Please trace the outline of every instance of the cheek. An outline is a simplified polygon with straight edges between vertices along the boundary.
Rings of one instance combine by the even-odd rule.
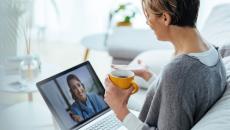
[[[153,31],[154,31],[157,35],[160,29],[160,23],[154,18],[150,18],[147,23]]]
[[[161,29],[159,25],[160,24],[158,24],[154,22],[149,22],[148,24],[149,26],[154,32],[157,37],[158,38],[161,34]]]
[[[78,95],[79,92],[76,90],[75,90],[72,92],[76,95]]]
[[[159,22],[154,22],[156,21],[149,23],[149,25],[154,32],[158,40],[163,40],[163,41],[167,39],[166,35],[167,37],[167,30],[165,26]]]
[[[148,19],[146,23],[147,23],[147,24],[151,29],[155,31],[155,25],[156,27],[155,23],[156,24],[154,20],[152,19]]]
[[[80,90],[81,92],[85,92],[84,88],[81,88]]]

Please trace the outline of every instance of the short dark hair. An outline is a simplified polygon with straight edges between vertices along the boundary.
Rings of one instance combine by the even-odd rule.
[[[169,14],[172,18],[171,25],[184,26],[192,27],[196,27],[196,22],[197,20],[200,3],[200,0],[142,0],[142,4],[143,4],[148,8],[150,9],[158,15],[162,14],[165,11],[169,13]]]
[[[69,74],[71,75],[68,75],[66,79],[67,81],[68,87],[69,85],[71,95],[74,100],[77,100],[77,98],[74,94],[71,88],[70,87],[70,80],[74,80],[73,79],[78,81],[81,82],[79,78],[75,75],[73,74]],[[84,84],[81,83],[83,88],[85,89],[85,88]]]
[[[81,82],[79,78],[75,75],[73,74],[69,74],[71,75],[68,75],[66,79],[67,81],[68,86],[70,87],[70,80],[74,80],[73,79],[78,81]]]

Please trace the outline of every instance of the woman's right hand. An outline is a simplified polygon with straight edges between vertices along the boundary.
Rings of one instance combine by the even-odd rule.
[[[141,77],[147,81],[154,75],[153,73],[149,71],[147,65],[144,64],[143,61],[139,60],[138,59],[138,63],[139,67],[135,68],[129,68],[128,65],[111,65],[112,68],[117,69],[125,69],[133,71],[135,74],[136,75],[140,77]]]

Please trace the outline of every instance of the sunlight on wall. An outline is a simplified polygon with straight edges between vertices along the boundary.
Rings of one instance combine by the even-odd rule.
[[[131,2],[135,4],[140,9],[140,13],[138,17],[134,23],[137,27],[146,28],[145,19],[142,13],[141,6],[141,0],[64,0],[66,1],[60,0],[36,0],[34,8],[34,26],[37,31],[43,31],[48,39],[57,40],[57,38],[60,40],[78,41],[82,36],[93,33],[103,32],[106,30],[109,11],[116,5],[120,3],[124,3]],[[209,13],[214,6],[222,3],[229,2],[229,0],[200,0],[201,4],[198,21],[198,28],[202,28],[203,25]],[[55,1],[59,14],[55,13],[55,8],[51,1]]]

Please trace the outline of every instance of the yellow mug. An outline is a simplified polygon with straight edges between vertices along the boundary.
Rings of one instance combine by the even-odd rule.
[[[134,88],[134,89],[132,93],[132,94],[136,93],[139,89],[138,85],[137,84],[134,80],[134,76],[135,76],[134,72],[133,72],[129,70],[114,70],[116,71],[112,71],[109,75],[110,80],[118,87],[124,89],[129,89],[132,85]]]

